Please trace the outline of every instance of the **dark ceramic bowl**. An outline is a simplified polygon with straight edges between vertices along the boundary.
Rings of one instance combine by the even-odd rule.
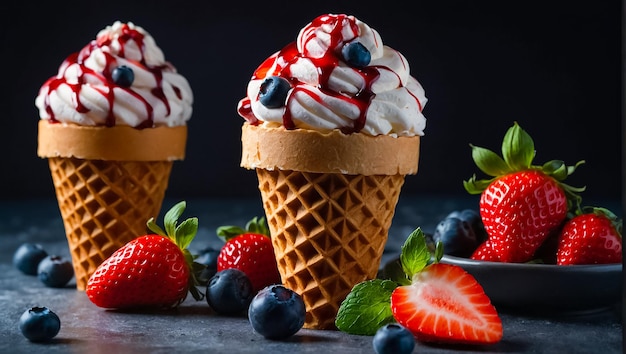
[[[580,313],[601,311],[614,306],[622,301],[622,264],[598,265],[586,265],[564,266],[541,264],[527,264],[488,262],[449,256],[443,256],[440,262],[458,265],[474,276],[482,286],[494,305],[499,309],[519,310],[524,312],[557,313]]]

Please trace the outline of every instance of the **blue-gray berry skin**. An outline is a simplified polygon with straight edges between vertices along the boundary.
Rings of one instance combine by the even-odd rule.
[[[130,87],[134,81],[134,74],[133,70],[129,67],[123,66],[124,65],[114,68],[111,75],[114,83],[122,87]]]
[[[415,345],[415,339],[412,333],[404,327],[396,323],[392,323],[383,326],[377,331],[373,338],[372,342],[374,350],[377,354],[407,354],[413,352]]]
[[[474,231],[468,222],[457,217],[453,216],[448,216],[441,221],[437,226],[433,234],[433,241],[436,243],[440,241],[443,246],[443,250],[444,254],[459,257],[470,257],[479,244],[476,238]]]
[[[278,108],[285,105],[287,96],[291,86],[287,80],[278,76],[270,76],[264,80],[260,87],[259,94],[259,102],[268,108]]]
[[[279,284],[274,284],[266,287],[258,292],[251,302],[248,312],[249,321],[254,330],[268,339],[277,340],[284,339],[290,337],[300,330],[304,324],[306,311],[304,303],[300,295],[293,291]]]
[[[223,315],[237,315],[245,313],[254,295],[252,284],[246,274],[238,269],[230,268],[216,273],[209,281],[206,292],[206,297],[208,305],[217,313]]]
[[[211,247],[207,247],[199,251],[196,259],[195,257],[195,262],[199,263],[205,266],[197,277],[199,282],[202,284],[207,284],[210,279],[217,273],[217,262],[220,251],[219,249],[215,249]]]
[[[29,275],[37,275],[38,266],[41,261],[49,255],[47,253],[40,244],[24,243],[17,248],[13,256],[13,265],[19,270],[23,273]]]
[[[51,340],[60,332],[61,322],[57,315],[46,307],[32,307],[24,312],[21,316],[19,322],[19,329],[24,336],[29,340],[33,342],[45,342]]]
[[[446,217],[456,217],[469,223],[470,226],[473,230],[476,236],[478,243],[481,243],[487,239],[488,235],[485,229],[483,224],[482,219],[478,211],[474,209],[464,209],[460,210],[453,211]]]
[[[367,48],[363,44],[359,42],[349,42],[343,46],[341,50],[341,54],[345,62],[349,64],[350,66],[358,68],[362,68],[369,65],[371,60],[371,54]]]
[[[49,255],[40,262],[38,266],[37,276],[42,283],[48,287],[59,288],[66,286],[70,280],[74,277],[74,269],[71,260],[62,256],[54,255]]]

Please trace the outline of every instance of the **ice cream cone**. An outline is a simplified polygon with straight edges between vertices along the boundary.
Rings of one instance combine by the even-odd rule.
[[[129,241],[146,233],[146,223],[149,218],[158,216],[168,183],[173,161],[184,157],[187,130],[185,126],[173,128],[165,127],[138,130],[128,126],[104,127],[87,127],[69,124],[51,123],[42,119],[39,124],[39,135],[38,156],[48,158],[49,165],[74,267],[77,289],[84,290],[89,278],[99,265],[115,251]]]
[[[284,285],[302,295],[307,311],[304,327],[315,329],[335,329],[335,317],[340,305],[355,284],[376,277],[405,175],[416,173],[419,154],[419,136],[402,138],[383,136],[372,137],[361,134],[346,135],[338,131],[327,133],[279,128],[269,128],[244,124],[242,134],[242,167],[256,169],[260,191],[273,242],[278,266]]]

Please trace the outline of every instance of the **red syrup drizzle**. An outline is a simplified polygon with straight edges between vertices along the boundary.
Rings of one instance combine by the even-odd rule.
[[[143,103],[147,112],[147,118],[134,128],[142,129],[154,126],[153,113],[153,108],[148,101],[130,87],[123,87],[118,85],[113,81],[111,73],[117,66],[117,62],[114,56],[107,52],[102,52],[105,56],[106,64],[104,72],[97,72],[84,66],[84,62],[91,54],[94,49],[111,45],[113,39],[107,35],[103,35],[92,41],[79,52],[72,54],[65,59],[57,76],[49,79],[43,85],[48,87],[48,93],[45,97],[45,110],[50,116],[50,122],[58,122],[51,108],[49,98],[52,91],[57,90],[60,85],[65,84],[72,90],[75,107],[79,113],[86,113],[90,110],[80,101],[80,94],[81,88],[86,82],[86,76],[99,81],[102,85],[107,86],[109,90],[97,90],[107,99],[110,108],[104,125],[111,127],[116,124],[113,108],[115,97],[114,88],[122,89]],[[145,69],[153,74],[158,86],[151,90],[152,94],[163,102],[169,116],[171,109],[162,87],[162,70],[173,70],[170,66],[166,65],[148,68],[143,57],[136,63],[142,65]],[[118,55],[124,58],[126,42],[133,40],[140,48],[143,56],[144,43],[144,35],[138,31],[130,28],[127,24],[122,24],[122,34],[117,39],[120,49]],[[75,84],[67,83],[64,78],[65,70],[74,64],[78,64],[81,71]],[[173,87],[178,98],[182,93],[178,87]]]
[[[348,102],[359,107],[359,116],[351,126],[340,127],[341,131],[346,134],[359,132],[365,126],[367,109],[375,95],[371,89],[372,84],[379,76],[379,69],[392,70],[386,67],[378,66],[371,66],[355,69],[361,76],[365,84],[363,88],[354,95],[343,92],[336,92],[330,89],[328,84],[330,76],[334,68],[343,60],[339,54],[343,43],[343,26],[346,20],[354,38],[359,36],[359,28],[355,19],[346,15],[322,15],[312,21],[308,26],[303,29],[301,38],[305,38],[308,42],[316,37],[311,32],[323,25],[331,25],[330,42],[327,52],[320,58],[308,58],[318,70],[318,89],[325,94]],[[294,88],[287,102],[287,107],[296,92],[306,94],[321,105],[325,104],[320,96],[296,79],[291,76],[290,66],[299,59],[307,57],[302,53],[298,52],[296,42],[292,42],[275,55],[265,60],[254,72],[252,80],[261,79],[274,75],[288,79]],[[259,119],[252,113],[250,98],[246,97],[239,102],[238,113],[251,124],[259,124]],[[283,124],[286,129],[296,129],[295,124],[289,111],[286,107],[283,114]],[[421,102],[415,95],[409,92],[416,99],[420,112],[422,108]],[[306,48],[307,42],[301,43],[301,48]],[[271,73],[270,70],[275,63],[276,67]],[[401,86],[401,81],[398,76],[398,81]]]

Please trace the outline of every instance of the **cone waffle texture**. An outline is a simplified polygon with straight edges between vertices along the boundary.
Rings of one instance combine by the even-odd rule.
[[[100,264],[119,248],[131,240],[146,233],[146,223],[149,218],[158,216],[167,186],[173,161],[144,161],[140,162],[88,160],[73,158],[55,157],[48,159],[50,169],[74,267],[77,289],[85,290],[88,279]]]
[[[404,175],[351,175],[336,173],[315,173],[286,170],[276,170],[256,169],[263,203],[271,234],[278,266],[284,285],[302,295],[307,311],[304,327],[315,329],[336,329],[334,322],[339,307],[355,284],[376,277],[399,195],[404,181]]]

